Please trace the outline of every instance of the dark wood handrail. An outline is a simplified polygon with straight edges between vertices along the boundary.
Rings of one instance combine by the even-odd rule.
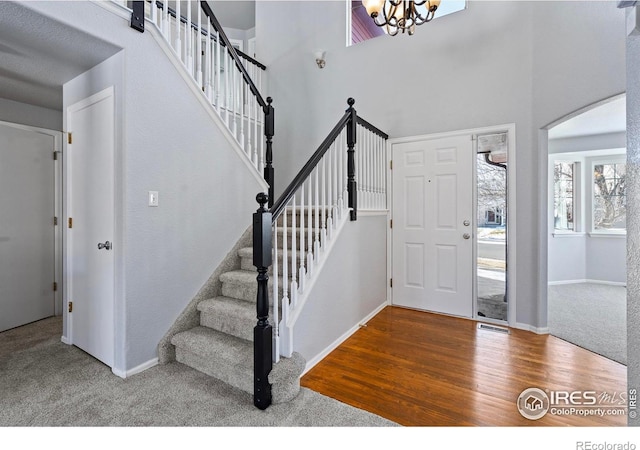
[[[246,60],[263,70],[266,70],[266,66],[247,54],[239,50],[234,48],[237,54],[242,58]],[[210,34],[205,30],[201,28],[201,33],[203,36],[207,36],[217,42],[217,39],[215,35]],[[177,14],[174,8],[168,7],[168,14],[177,19]],[[155,3],[160,9],[164,9],[164,5],[162,1],[156,0]],[[188,22],[187,18],[181,15],[180,18],[181,23],[187,24]],[[190,23],[191,28],[198,30],[198,25],[193,22]],[[224,40],[222,40],[221,45],[226,47]],[[154,0],[150,0],[149,3],[150,3]]]
[[[285,206],[302,184],[308,177],[330,147],[333,142],[344,128],[350,119],[351,113],[350,108],[338,122],[329,134],[320,145],[316,151],[298,173],[291,183],[281,195],[270,210],[272,214],[272,222],[274,223],[283,211]]]
[[[207,2],[204,0],[200,2],[202,9],[208,17],[215,30],[218,31],[220,39],[222,39],[222,42],[231,56],[249,88],[256,98],[266,115],[268,112],[268,107],[267,103],[253,82],[246,69],[240,60],[238,53],[234,47],[233,47]]]

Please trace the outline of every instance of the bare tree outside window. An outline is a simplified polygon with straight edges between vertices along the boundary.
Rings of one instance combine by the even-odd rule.
[[[575,164],[567,162],[556,162],[554,165],[554,230],[562,230],[575,231],[575,223],[574,218],[575,214],[574,207],[574,174]]]
[[[598,164],[594,165],[594,187],[593,226],[594,230],[605,230],[626,229],[626,163],[614,163],[612,164]]]
[[[505,169],[485,162],[484,155],[480,154],[477,159],[478,168],[477,173],[477,186],[478,222],[479,226],[496,224],[496,217],[500,218],[499,226],[506,224],[506,217],[504,213],[506,209],[507,178]]]

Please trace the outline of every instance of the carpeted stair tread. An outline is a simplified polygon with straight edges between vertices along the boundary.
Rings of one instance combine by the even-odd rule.
[[[236,270],[224,273],[219,277],[222,284],[221,292],[223,296],[228,297],[235,298],[255,303],[257,294],[257,272],[245,270]],[[270,276],[268,283],[270,304],[273,304],[273,278]],[[280,276],[278,285],[279,297],[282,297],[283,288],[282,279]]]
[[[251,341],[253,340],[253,328],[256,323],[256,307],[255,302],[252,303],[244,300],[221,296],[201,301],[196,308],[200,311],[200,325],[206,327],[244,339]]]
[[[253,394],[253,342],[202,326],[176,334],[171,341],[176,348],[176,357],[177,361],[224,382],[236,388],[249,393]],[[305,361],[300,354],[294,352],[291,358],[281,358],[279,362],[274,365],[269,377],[269,381],[272,385],[273,404],[291,401],[300,392],[300,378],[305,366]]]
[[[253,342],[243,339],[205,327],[196,327],[189,330],[176,334],[171,341],[176,347],[176,357],[177,361],[227,383],[234,387],[249,393],[253,392]]]

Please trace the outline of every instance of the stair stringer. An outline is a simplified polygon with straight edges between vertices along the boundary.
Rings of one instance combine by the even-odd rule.
[[[295,352],[294,332],[296,323],[306,304],[310,294],[316,283],[322,274],[326,261],[328,258],[346,224],[351,221],[349,219],[350,214],[349,210],[345,209],[338,218],[335,229],[331,231],[331,239],[325,239],[325,247],[320,246],[320,251],[316,257],[317,261],[314,266],[311,275],[305,279],[305,287],[302,293],[298,292],[290,294],[296,295],[295,306],[287,312],[286,308],[282,308],[283,314],[282,320],[279,321],[278,334],[278,344],[274,345],[274,349],[279,349],[280,356],[289,357]],[[269,293],[272,297],[273,292]]]

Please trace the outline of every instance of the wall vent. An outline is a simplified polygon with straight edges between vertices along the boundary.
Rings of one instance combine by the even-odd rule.
[[[496,332],[504,334],[510,334],[510,330],[508,328],[490,325],[483,323],[479,323],[478,325],[478,329]]]

